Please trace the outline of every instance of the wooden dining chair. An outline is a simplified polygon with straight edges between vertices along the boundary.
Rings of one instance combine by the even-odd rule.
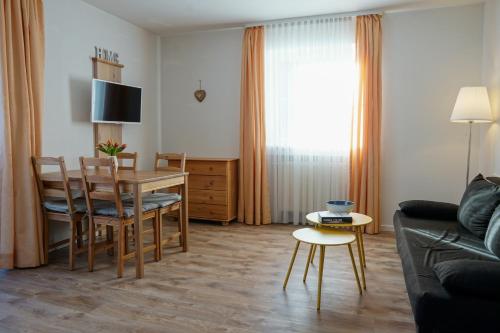
[[[32,164],[43,215],[43,237],[45,262],[48,262],[48,254],[49,250],[65,244],[69,244],[69,270],[74,269],[76,255],[87,251],[83,244],[83,227],[84,217],[87,209],[84,198],[80,196],[82,191],[71,191],[64,159],[63,157],[31,157]],[[70,230],[70,238],[50,244],[49,243],[49,221],[61,222],[69,224]],[[60,175],[47,178],[42,172],[42,166],[48,166],[57,167]]]
[[[114,228],[118,228],[117,253],[117,277],[122,277],[124,268],[124,262],[135,257],[135,251],[129,252],[128,247],[127,227],[134,224],[134,205],[127,202],[120,192],[120,188],[114,159],[105,158],[90,158],[80,157],[80,166],[82,174],[85,196],[88,208],[89,222],[88,265],[89,271],[93,271],[95,253],[114,248],[113,234]],[[144,244],[135,244],[135,247],[140,246],[144,247],[144,253],[155,251],[155,261],[159,260],[159,250],[158,227],[159,221],[157,211],[158,206],[154,204],[143,203],[142,221],[153,219],[154,241],[152,245],[144,246]],[[97,244],[95,234],[96,226],[101,225],[106,226],[107,234],[107,239]]]
[[[117,154],[117,158],[119,163],[118,170],[129,170],[136,171],[137,159],[138,155],[137,152],[129,153],[131,152],[122,152]],[[127,162],[130,161],[130,164],[129,164],[123,162]]]
[[[160,258],[161,260],[163,247],[171,241],[177,238],[181,247],[183,245],[182,232],[182,221],[183,217],[182,212],[182,204],[180,188],[178,187],[172,187],[168,193],[155,193],[143,199],[147,202],[156,202],[159,206],[158,211],[160,223],[158,228],[160,245]],[[185,172],[186,157],[186,153],[156,153],[155,160],[155,171],[164,171]],[[178,223],[178,231],[163,238],[162,227],[163,229],[163,216],[177,211]]]

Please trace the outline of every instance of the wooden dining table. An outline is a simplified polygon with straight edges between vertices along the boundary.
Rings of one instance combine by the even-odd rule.
[[[178,186],[180,187],[182,200],[182,212],[181,231],[183,243],[183,253],[188,251],[188,172],[160,171],[144,171],[118,170],[117,174],[119,184],[132,189],[134,204],[134,235],[136,247],[135,251],[136,261],[136,277],[140,278],[144,277],[143,226],[141,219],[142,213],[142,193]],[[82,175],[80,170],[68,170],[68,177],[72,188],[78,189],[82,189]],[[60,172],[43,173],[44,180],[50,180],[50,176],[54,176],[54,180],[59,180]],[[100,171],[93,171],[98,174]]]

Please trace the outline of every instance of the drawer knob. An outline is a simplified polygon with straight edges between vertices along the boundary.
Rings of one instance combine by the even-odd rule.
[[[213,180],[209,182],[209,185],[214,185],[214,181]]]
[[[211,165],[209,168],[209,171],[213,171],[213,167]]]

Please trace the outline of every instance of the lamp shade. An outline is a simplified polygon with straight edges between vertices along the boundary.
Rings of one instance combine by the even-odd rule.
[[[490,104],[487,89],[486,87],[464,87],[460,89],[450,120],[451,122],[471,122],[478,123],[493,122]]]

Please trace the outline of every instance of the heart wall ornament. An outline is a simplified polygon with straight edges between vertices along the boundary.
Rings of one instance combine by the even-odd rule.
[[[201,88],[201,80],[199,80],[199,89],[194,92],[194,95],[195,97],[200,103],[205,99],[206,95],[206,91],[202,89]]]
[[[196,90],[194,93],[195,98],[201,103],[205,98],[206,96],[206,91],[204,90]]]

